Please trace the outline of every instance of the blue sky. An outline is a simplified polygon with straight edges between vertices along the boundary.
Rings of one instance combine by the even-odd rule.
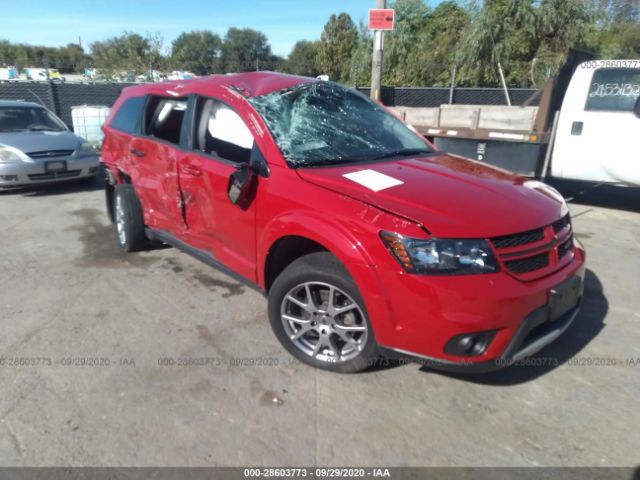
[[[266,34],[275,54],[287,56],[296,40],[303,39],[318,39],[330,14],[346,11],[356,23],[367,16],[368,9],[375,5],[375,0],[158,0],[0,0],[0,39],[36,45],[59,46],[77,42],[80,35],[85,51],[92,42],[121,34],[125,30],[143,34],[159,32],[164,38],[166,48],[176,36],[183,31],[209,29],[223,36],[229,27],[247,27],[259,30]]]

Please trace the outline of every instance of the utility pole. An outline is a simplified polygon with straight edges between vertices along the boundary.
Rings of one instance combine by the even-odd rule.
[[[511,102],[508,89],[506,83],[504,75],[504,72],[501,64],[499,60],[498,63],[498,67],[502,85],[506,100],[508,106],[512,106]]]
[[[383,44],[384,32],[380,30],[374,30],[374,40],[372,62],[371,87],[370,98],[375,101],[380,101],[381,80],[383,53]],[[376,0],[376,9],[382,9],[386,8],[386,0]]]

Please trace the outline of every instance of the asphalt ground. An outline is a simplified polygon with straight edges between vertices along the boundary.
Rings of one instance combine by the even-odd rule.
[[[107,222],[102,191],[97,183],[0,193],[0,423],[0,465],[117,466],[297,465],[578,466],[635,466],[640,464],[640,328],[640,196],[636,190],[578,192],[571,206],[576,234],[588,250],[588,267],[584,305],[574,324],[561,338],[532,358],[502,371],[480,375],[452,375],[435,372],[415,364],[395,364],[356,376],[326,373],[298,363],[281,348],[269,327],[264,296],[172,248],[125,255],[118,251],[112,226]]]

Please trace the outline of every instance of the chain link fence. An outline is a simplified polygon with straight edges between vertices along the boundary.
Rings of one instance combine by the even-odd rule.
[[[57,84],[46,82],[5,82],[0,84],[0,100],[23,100],[41,104],[56,113],[68,126],[72,127],[71,107],[83,105],[102,105],[110,107],[114,104],[123,89],[130,85],[125,83],[111,84]]]
[[[72,128],[71,107],[83,105],[102,105],[111,107],[124,88],[131,84],[124,83],[86,84],[56,84],[44,82],[0,82],[0,99],[16,99],[40,103],[56,113],[67,124]],[[384,104],[391,106],[434,107],[449,103],[450,88],[414,87],[382,87],[381,99]],[[454,88],[453,93],[453,104],[506,105],[504,91],[499,88]],[[513,105],[520,105],[536,91],[534,89],[509,89],[509,95]],[[356,87],[368,96],[370,88]],[[537,105],[537,100],[530,105]]]

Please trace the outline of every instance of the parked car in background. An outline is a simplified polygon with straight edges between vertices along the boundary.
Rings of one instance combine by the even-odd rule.
[[[192,72],[188,71],[179,71],[175,70],[177,71],[173,71],[168,75],[167,79],[171,81],[180,80],[185,80],[194,78],[198,77]]]
[[[137,81],[135,72],[131,71],[121,71],[115,73],[111,75],[110,80],[114,82],[121,83],[134,83]]]
[[[104,76],[95,68],[93,67],[87,68],[89,67],[87,67],[83,69],[83,73],[82,75],[83,81],[92,81]]]
[[[7,66],[9,67],[4,67],[0,68],[0,81],[14,81],[19,79],[19,74],[18,70],[14,67],[12,66]]]
[[[138,82],[160,82],[167,79],[167,75],[157,70],[149,70],[138,76],[136,78]]]
[[[128,251],[144,249],[151,238],[174,246],[268,294],[269,318],[276,337],[291,354],[310,365],[338,372],[358,372],[375,363],[381,350],[426,359],[432,367],[464,371],[494,370],[538,351],[561,335],[575,319],[582,299],[586,253],[573,234],[568,208],[562,196],[550,186],[481,164],[442,153],[392,115],[360,93],[328,81],[264,72],[232,75],[218,75],[190,81],[126,87],[112,109],[104,127],[103,160],[108,170],[107,203],[121,249]]]
[[[62,83],[66,81],[65,77],[61,75],[61,73],[56,69],[48,69],[47,72],[49,81],[51,81],[55,83]]]
[[[38,68],[28,67],[23,69],[23,73],[22,77],[27,80],[36,81],[51,81],[54,83],[62,83],[66,80],[57,69]]]
[[[81,179],[91,180],[95,178],[99,167],[99,160],[93,147],[68,129],[66,125],[54,114],[38,104],[20,101],[0,100],[0,189],[21,187]]]

